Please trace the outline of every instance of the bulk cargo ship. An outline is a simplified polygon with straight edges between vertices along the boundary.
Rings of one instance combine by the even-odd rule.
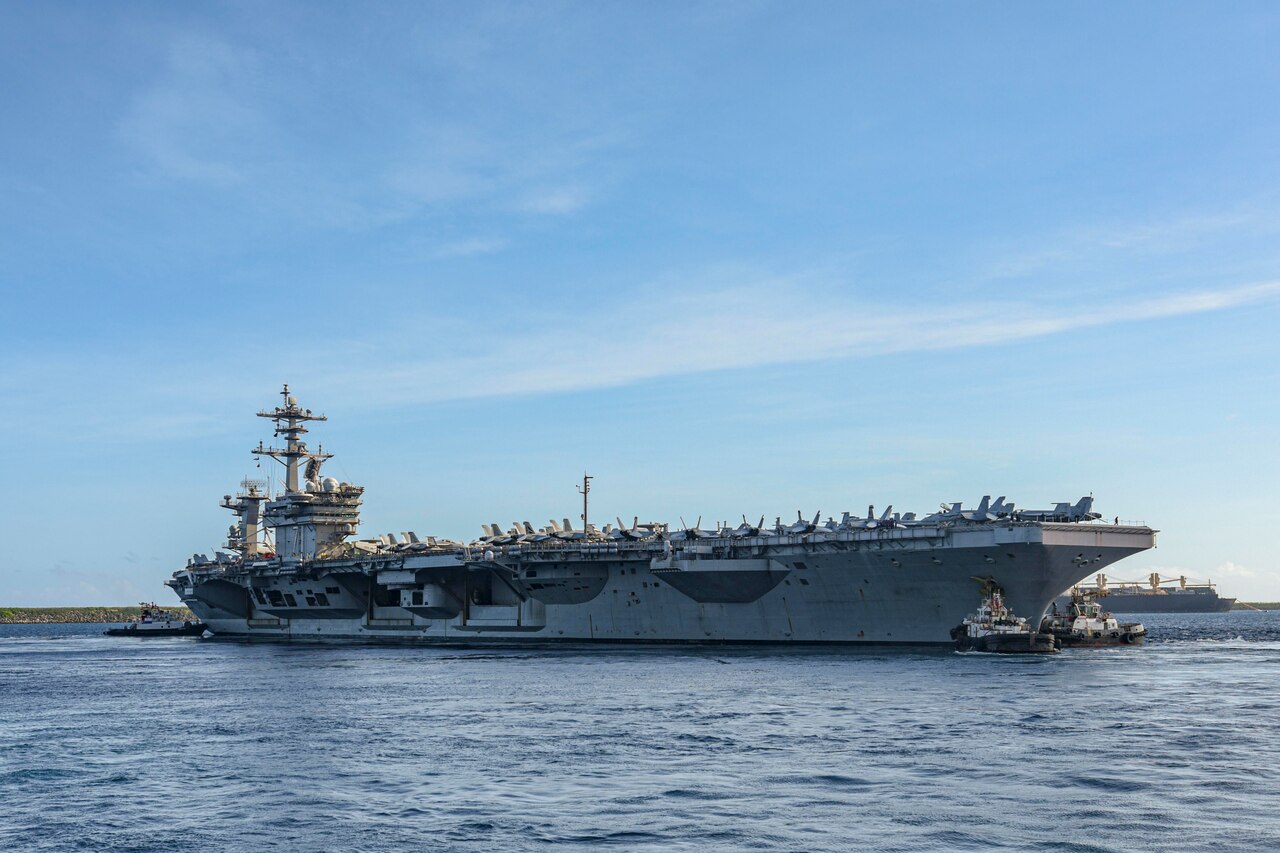
[[[1106,575],[1099,573],[1092,585],[1081,585],[1078,589],[1086,598],[1103,603],[1109,611],[1124,613],[1190,613],[1225,612],[1231,610],[1236,599],[1219,596],[1214,583],[1190,584],[1185,576],[1162,579],[1158,573],[1151,574],[1145,586],[1135,582],[1122,582],[1108,581]],[[1070,600],[1068,595],[1058,601]]]
[[[239,494],[224,496],[221,505],[237,515],[224,548],[212,557],[197,553],[167,583],[218,638],[361,640],[382,639],[456,644],[573,642],[690,643],[951,643],[949,631],[969,613],[983,588],[994,583],[1012,610],[1038,618],[1059,592],[1118,560],[1155,546],[1155,531],[1146,526],[1102,522],[1089,497],[1043,510],[1020,510],[1003,498],[985,498],[972,510],[955,502],[925,516],[888,510],[781,522],[678,526],[658,522],[596,525],[589,520],[590,477],[583,477],[581,527],[569,522],[481,524],[484,535],[468,543],[407,532],[357,539],[363,488],[321,474],[329,454],[304,442],[308,424],[327,419],[301,406],[285,385],[280,405],[257,415],[273,422],[281,447],[256,446],[253,456],[277,460],[285,468],[278,491],[263,481],[244,481]]]

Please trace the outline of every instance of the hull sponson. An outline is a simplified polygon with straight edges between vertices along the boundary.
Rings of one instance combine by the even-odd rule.
[[[699,539],[669,554],[661,542],[491,550],[481,558],[474,552],[380,557],[353,561],[321,561],[291,569],[268,562],[171,585],[217,637],[288,639],[409,640],[446,643],[609,642],[903,643],[950,644],[949,632],[978,604],[981,580],[989,578],[999,584],[1012,611],[1034,622],[1061,591],[1116,561],[1154,546],[1154,531],[1147,527],[1027,522],[995,523],[866,531],[814,541],[794,535],[741,541]],[[345,587],[371,589],[366,613],[357,618],[334,618],[299,612],[284,619],[261,611],[251,595],[247,618],[208,605],[199,587],[208,581],[303,592],[325,575],[343,579]],[[698,601],[663,579],[673,565],[737,558],[770,561],[785,573],[781,581],[749,602]],[[468,602],[454,618],[425,618],[397,605],[399,595],[411,595],[409,579],[429,584],[433,577],[458,576],[460,568],[507,599],[472,603],[476,588],[466,586]],[[532,595],[539,565],[564,573],[577,564],[595,574],[607,567],[607,579],[596,595],[579,603],[545,603]],[[401,583],[379,584],[380,574]]]

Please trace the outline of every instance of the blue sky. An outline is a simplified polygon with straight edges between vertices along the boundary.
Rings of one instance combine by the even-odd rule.
[[[670,3],[53,4],[0,5],[0,284],[0,425],[9,547],[0,559],[0,604],[122,604],[166,593],[160,583],[194,551],[210,552],[231,519],[215,503],[255,466],[246,451],[269,434],[254,416],[286,381],[332,421],[317,428],[338,475],[367,486],[365,533],[406,530],[469,538],[485,523],[575,515],[574,479],[591,470],[598,517],[738,519],[886,506],[925,513],[941,502],[1004,494],[1027,508],[1094,493],[1099,511],[1161,528],[1159,548],[1115,567],[1114,578],[1156,571],[1212,579],[1243,598],[1280,600],[1280,571],[1267,532],[1274,524],[1280,414],[1280,8],[1273,3]]]

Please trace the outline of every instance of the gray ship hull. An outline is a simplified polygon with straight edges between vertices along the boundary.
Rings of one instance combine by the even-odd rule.
[[[1002,521],[991,523],[866,530],[819,537],[779,535],[744,539],[698,539],[688,542],[645,542],[462,550],[451,554],[387,555],[351,560],[318,560],[291,565],[269,560],[235,567],[190,568],[168,583],[217,637],[283,640],[417,641],[431,643],[838,643],[951,644],[950,630],[976,607],[983,579],[999,584],[1012,611],[1035,621],[1061,591],[1111,563],[1154,545],[1154,531],[1147,527]]]

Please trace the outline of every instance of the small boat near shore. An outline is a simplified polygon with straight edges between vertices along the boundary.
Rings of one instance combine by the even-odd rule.
[[[148,637],[202,636],[207,627],[204,623],[181,619],[170,611],[162,609],[155,603],[141,602],[142,613],[119,627],[109,628],[102,633],[107,636]]]
[[[988,582],[984,587],[983,599],[977,611],[964,619],[961,624],[952,629],[951,634],[958,651],[972,651],[1011,654],[1051,654],[1058,651],[1058,647],[1052,635],[1033,630],[1025,618],[1015,616],[1004,604],[1002,592],[995,584]]]

